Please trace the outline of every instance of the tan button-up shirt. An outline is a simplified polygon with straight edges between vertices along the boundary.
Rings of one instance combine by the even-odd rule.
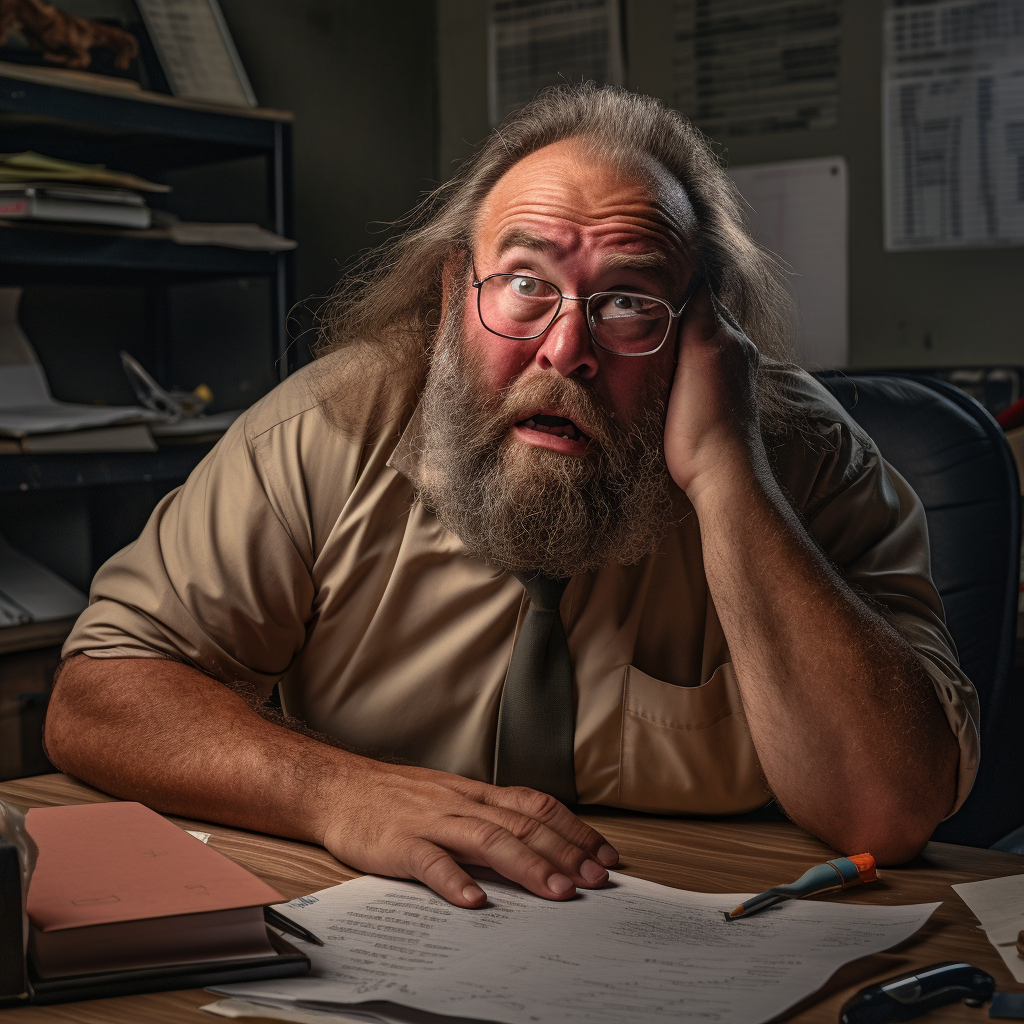
[[[63,649],[96,657],[160,657],[188,662],[221,679],[250,681],[266,696],[277,682],[286,711],[351,746],[489,782],[501,691],[515,636],[528,600],[517,580],[474,557],[414,499],[417,416],[406,424],[397,416],[378,434],[336,428],[324,411],[321,382],[339,353],[293,376],[242,416],[183,486],[161,501],[139,539],[106,562],[94,579],[90,602]],[[575,673],[575,771],[579,800],[649,811],[724,814],[752,810],[770,799],[746,722],[727,644],[704,575],[700,534],[693,508],[677,493],[678,522],[655,553],[634,567],[611,566],[571,580],[560,605]],[[820,435],[792,441],[776,453],[776,471],[817,540],[849,581],[882,603],[919,656],[960,744],[958,805],[970,789],[978,761],[977,700],[972,685],[959,670],[930,575],[925,517],[918,499],[842,409],[808,375],[793,373],[790,388],[822,417]],[[368,379],[354,398],[367,408],[389,399],[386,382]]]

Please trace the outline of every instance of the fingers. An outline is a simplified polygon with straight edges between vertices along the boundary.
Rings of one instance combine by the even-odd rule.
[[[706,277],[686,306],[687,315],[684,324],[684,333],[689,333],[693,336],[710,339],[724,326],[742,339],[748,340],[742,327],[731,312],[713,292]]]
[[[547,794],[523,787],[489,787],[490,792],[484,796],[485,803],[495,807],[510,810],[547,827],[537,835],[542,839],[556,836],[575,849],[595,860],[602,867],[613,867],[618,861],[618,853],[599,832],[588,826],[556,799]]]
[[[553,796],[525,787],[499,787],[459,777],[455,787],[463,796],[486,807],[513,811],[544,824],[553,832],[597,861],[604,867],[613,867],[619,860],[618,852],[600,833],[588,826]],[[489,820],[502,820],[492,816]]]
[[[705,338],[711,338],[719,328],[719,319],[714,297],[709,283],[705,277],[686,305],[683,323],[683,334]]]
[[[451,818],[442,823],[441,830],[437,835],[439,844],[461,861],[488,867],[539,896],[552,900],[570,899],[576,893],[576,884],[560,864],[555,863],[533,849],[500,824],[480,818]]]
[[[371,786],[360,805],[390,803],[393,812],[386,818],[355,816],[369,827],[353,828],[353,817],[347,817],[347,827],[335,838],[329,829],[324,842],[335,855],[358,869],[379,874],[417,878],[456,906],[470,908],[482,905],[487,896],[458,863],[487,866],[539,896],[553,900],[571,899],[578,887],[595,888],[607,882],[607,867],[616,864],[619,855],[600,833],[586,825],[553,797],[523,787],[504,788],[424,769],[376,766],[366,774]]]
[[[405,858],[411,875],[454,905],[469,909],[481,906],[486,900],[486,895],[468,873],[464,871],[446,851],[425,839],[415,839],[410,842]]]

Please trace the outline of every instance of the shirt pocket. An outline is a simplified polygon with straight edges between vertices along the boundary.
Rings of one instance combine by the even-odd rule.
[[[706,683],[695,687],[678,686],[651,677],[631,665],[625,668],[618,796],[620,806],[655,813],[734,814],[750,811],[767,803],[772,797],[765,783],[746,722],[732,665],[727,663],[720,666]]]

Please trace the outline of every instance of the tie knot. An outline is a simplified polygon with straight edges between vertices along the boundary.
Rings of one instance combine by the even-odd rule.
[[[546,576],[538,572],[525,572],[513,574],[523,585],[530,599],[532,608],[539,611],[557,611],[562,596],[568,584],[569,579],[558,579]]]

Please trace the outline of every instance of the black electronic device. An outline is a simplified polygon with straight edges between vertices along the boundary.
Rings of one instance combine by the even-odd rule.
[[[965,962],[942,962],[891,978],[861,990],[842,1007],[839,1017],[840,1024],[885,1024],[913,1019],[936,1007],[960,1001],[972,1006],[979,1006],[992,998],[995,982],[991,975]]]

